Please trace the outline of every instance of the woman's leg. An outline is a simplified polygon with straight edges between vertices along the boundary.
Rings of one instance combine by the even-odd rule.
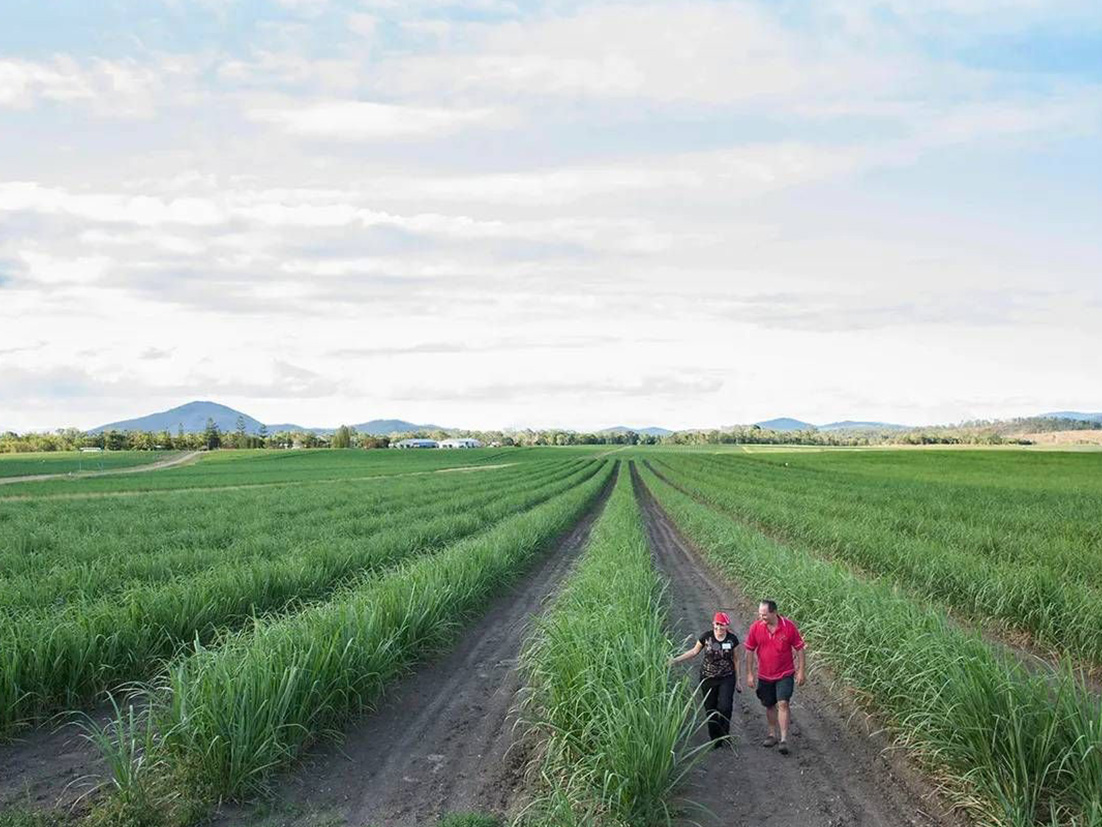
[[[721,735],[729,735],[733,705],[735,681],[735,676],[731,675],[723,679],[717,687],[717,708],[719,726]]]
[[[723,735],[716,708],[719,700],[718,683],[715,679],[704,679],[701,684],[701,691],[703,695],[703,705],[707,719],[708,730],[710,739],[714,741]]]

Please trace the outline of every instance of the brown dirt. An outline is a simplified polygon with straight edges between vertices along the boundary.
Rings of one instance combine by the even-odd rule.
[[[961,824],[938,799],[934,788],[913,770],[842,693],[834,690],[826,672],[815,663],[815,653],[810,651],[808,683],[797,689],[792,704],[793,719],[789,737],[793,750],[787,757],[759,745],[766,732],[765,713],[751,689],[736,695],[732,725],[733,750],[710,751],[690,775],[684,798],[705,808],[703,814],[689,806],[686,814],[704,827],[751,824],[772,827],[923,827]],[[674,637],[688,647],[708,625],[710,615],[720,607],[732,614],[733,626],[741,638],[756,615],[757,603],[708,567],[677,530],[635,474],[636,492],[644,507],[647,531],[657,566],[669,580],[668,593]],[[704,744],[706,732],[696,734],[696,743]],[[695,675],[697,664],[684,667]]]
[[[537,615],[569,572],[588,539],[589,532],[611,491],[611,483],[586,515],[515,587],[488,606],[485,616],[463,632],[455,648],[394,686],[378,710],[347,731],[341,746],[323,746],[279,782],[280,792],[259,811],[230,806],[219,812],[213,822],[224,827],[243,825],[378,825],[384,827],[431,824],[439,816],[447,812],[474,811],[504,815],[515,810],[523,795],[524,774],[533,745],[522,738],[515,711],[517,695],[524,682],[516,662],[533,616]]]
[[[82,730],[73,723],[63,723],[29,732],[26,736],[0,745],[0,811],[7,807],[20,806],[35,809],[69,808],[105,779],[106,765],[100,753],[82,734]],[[90,720],[101,725],[106,723],[113,715],[105,706],[88,714]]]

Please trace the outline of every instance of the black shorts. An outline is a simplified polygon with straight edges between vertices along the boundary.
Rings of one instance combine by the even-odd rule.
[[[775,706],[778,701],[789,701],[793,695],[794,687],[794,675],[790,675],[774,681],[758,678],[756,692],[758,698],[765,707]]]

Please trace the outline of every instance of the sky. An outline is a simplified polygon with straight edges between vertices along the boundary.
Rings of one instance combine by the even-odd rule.
[[[847,418],[927,425],[1062,410],[1102,410],[1102,16],[1096,0],[797,0],[598,3],[491,0],[0,0],[0,430],[87,428],[205,398],[227,404],[263,421],[325,426],[391,417],[469,428],[719,427],[785,415],[819,423]]]

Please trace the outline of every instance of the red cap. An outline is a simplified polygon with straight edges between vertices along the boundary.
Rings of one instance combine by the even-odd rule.
[[[729,616],[724,612],[716,612],[714,616],[713,622],[717,624],[721,624],[729,626],[730,622]]]

